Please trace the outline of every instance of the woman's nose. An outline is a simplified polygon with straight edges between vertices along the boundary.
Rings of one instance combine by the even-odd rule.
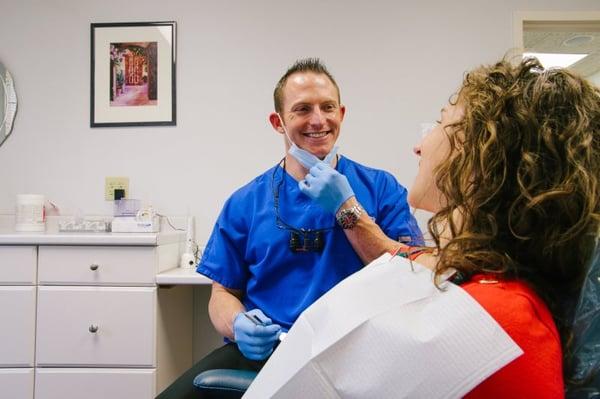
[[[422,146],[418,145],[414,147],[413,146],[413,151],[417,156],[421,156],[421,147]]]

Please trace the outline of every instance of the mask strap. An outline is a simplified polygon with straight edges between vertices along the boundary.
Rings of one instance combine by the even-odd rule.
[[[284,134],[291,146],[292,145],[296,145],[291,139],[284,124],[282,116],[277,112],[276,114],[278,117],[280,121],[282,129],[284,130]]]
[[[324,162],[328,164],[330,164],[333,158],[334,159],[336,156],[339,148],[338,146],[334,146],[324,159]]]

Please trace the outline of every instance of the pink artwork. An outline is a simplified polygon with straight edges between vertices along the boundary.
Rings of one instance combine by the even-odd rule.
[[[158,96],[157,89],[157,42],[140,42],[138,43],[110,43],[110,106],[134,106],[157,105],[157,100]]]

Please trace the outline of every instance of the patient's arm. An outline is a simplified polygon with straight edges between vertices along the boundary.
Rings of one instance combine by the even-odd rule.
[[[404,245],[386,236],[379,226],[372,220],[366,212],[363,212],[357,224],[351,229],[344,230],[345,234],[355,251],[364,263],[368,264],[386,252],[395,253],[399,246]],[[433,270],[437,262],[437,256],[431,253],[423,253],[413,261]],[[342,206],[342,208],[349,208],[358,203],[355,197],[350,197]]]
[[[431,270],[434,270],[438,260],[438,256],[432,253],[424,253],[420,255],[413,261]]]
[[[209,316],[216,330],[222,335],[232,340],[234,339],[233,328],[233,320],[238,313],[246,310],[241,302],[243,292],[240,290],[235,290],[227,288],[217,282],[213,282],[209,304]]]

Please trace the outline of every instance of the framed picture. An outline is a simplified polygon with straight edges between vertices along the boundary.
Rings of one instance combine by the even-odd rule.
[[[132,23],[91,23],[91,98],[90,127],[169,125],[176,125],[176,80],[175,76],[176,54],[176,22],[134,22]]]

